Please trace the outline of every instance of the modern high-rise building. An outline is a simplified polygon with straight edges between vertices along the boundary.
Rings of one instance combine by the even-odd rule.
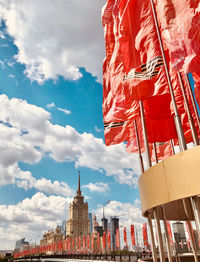
[[[117,249],[116,244],[116,229],[119,228],[119,218],[115,217],[112,217],[110,221],[111,238],[111,244],[113,251]]]
[[[107,232],[106,231],[108,230],[108,218],[107,220],[104,216],[101,220],[102,222],[103,231]]]
[[[17,240],[15,245],[15,249],[19,250],[22,246],[27,245],[29,245],[29,242],[24,240],[26,239],[24,238]]]
[[[90,234],[90,221],[88,215],[88,203],[86,202],[85,204],[84,200],[84,196],[83,198],[80,187],[80,171],[79,173],[78,184],[78,188],[76,194],[72,203],[70,204],[69,209],[69,218],[66,224],[66,236],[72,236],[76,237],[78,236],[87,235],[89,232]]]

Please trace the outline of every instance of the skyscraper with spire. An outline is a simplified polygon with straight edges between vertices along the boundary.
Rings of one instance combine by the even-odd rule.
[[[80,172],[79,170],[78,182],[78,186],[77,191],[72,203],[70,204],[69,209],[69,218],[66,224],[66,235],[68,236],[72,236],[76,237],[78,236],[87,235],[89,232],[90,234],[90,222],[88,216],[88,203],[86,202],[84,202],[84,196],[82,196],[81,188],[80,183]]]

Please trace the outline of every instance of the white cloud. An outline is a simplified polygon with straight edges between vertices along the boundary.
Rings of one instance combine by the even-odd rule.
[[[134,225],[135,226],[135,230],[137,230],[139,243],[141,244],[142,242],[142,226],[145,221],[146,223],[146,220],[142,217],[140,205],[138,199],[137,199],[133,202],[135,203],[128,202],[124,203],[117,201],[112,201],[108,204],[104,208],[105,217],[110,221],[110,217],[115,217],[119,218],[120,234],[120,241],[122,248],[124,243],[123,238],[123,228],[126,227],[127,231],[127,239],[129,244],[131,244],[130,233],[130,225]],[[102,205],[101,207],[100,205],[97,209],[92,211],[97,217],[97,221],[101,221],[103,209]]]
[[[0,205],[1,214],[0,215],[0,243],[1,249],[10,249],[15,247],[15,241],[25,236],[27,239],[38,240],[42,238],[42,233],[61,224],[62,220],[66,220],[68,212],[68,207],[72,199],[58,196],[52,196],[48,197],[42,193],[38,193],[29,198],[31,199],[27,198],[15,205]],[[41,237],[37,238],[38,234]],[[7,240],[5,242],[5,235]]]
[[[1,249],[9,249],[14,248],[16,240],[24,237],[28,240],[32,239],[33,243],[36,239],[37,243],[42,238],[42,234],[52,228],[54,228],[58,225],[61,225],[62,221],[68,219],[68,207],[72,200],[71,198],[66,198],[58,196],[51,196],[47,197],[44,193],[38,193],[29,198],[27,198],[15,205],[0,205],[1,214],[0,215],[0,243]],[[105,214],[107,218],[116,216],[119,217],[119,224],[124,227],[125,225],[127,229],[128,242],[130,242],[130,225],[133,224],[137,231],[140,243],[142,238],[142,230],[141,232],[142,224],[146,221],[142,218],[138,199],[133,203],[123,203],[116,201],[112,201],[105,207]],[[97,215],[97,219],[100,223],[102,216],[102,206],[99,207],[91,212]],[[120,227],[121,231],[121,239],[122,237],[122,228]],[[6,241],[5,242],[5,236],[6,234]]]
[[[109,190],[109,188],[108,184],[100,182],[98,183],[92,184],[94,183],[89,183],[88,185],[84,185],[81,187],[86,188],[93,192],[97,192],[104,193]]]
[[[52,108],[56,106],[54,102],[51,103],[46,105],[47,108]]]
[[[71,111],[69,110],[58,107],[56,105],[53,101],[52,103],[46,105],[47,108],[53,108],[54,107],[58,109],[56,110],[58,110],[65,113],[66,114],[71,114]]]
[[[24,73],[33,81],[37,81],[41,83],[48,79],[56,79],[59,74],[67,79],[76,80],[82,76],[78,67],[83,67],[92,74],[101,78],[102,72],[102,62],[104,55],[104,43],[102,26],[100,21],[101,9],[106,0],[101,1],[97,0],[75,0],[77,1],[56,0],[52,1],[44,0],[42,6],[40,0],[14,0],[8,1],[0,0],[0,18],[4,19],[6,24],[8,33],[13,37],[15,44],[19,50],[16,56],[17,61],[24,64],[26,68]]]
[[[15,75],[11,74],[7,75],[11,78],[15,78]]]
[[[51,116],[50,113],[41,108],[27,103],[26,101],[14,98],[9,100],[6,95],[0,95],[0,130],[1,134],[0,139],[0,149],[2,153],[0,160],[0,164],[6,168],[15,164],[19,161],[30,163],[38,163],[44,156],[48,156],[58,162],[70,161],[75,163],[76,169],[80,166],[85,167],[102,172],[105,172],[107,176],[113,176],[119,183],[131,185],[136,185],[139,173],[137,159],[137,155],[125,153],[125,144],[106,147],[102,139],[97,138],[90,134],[86,133],[80,134],[74,128],[70,126],[63,127],[58,125],[53,125],[50,121]],[[23,182],[20,186],[26,187],[27,182]],[[1,181],[9,181],[9,177]]]

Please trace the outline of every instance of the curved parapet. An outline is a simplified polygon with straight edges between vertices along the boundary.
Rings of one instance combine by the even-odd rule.
[[[139,180],[139,187],[142,210],[143,214],[146,218],[148,214],[154,207],[158,207],[164,205],[166,212],[166,218],[169,220],[186,220],[182,199],[185,199],[192,196],[198,196],[200,193],[200,146],[198,146],[173,156],[161,162],[150,168],[142,174]],[[188,206],[189,214],[188,218],[193,221],[193,214],[191,205],[189,200],[186,206]]]

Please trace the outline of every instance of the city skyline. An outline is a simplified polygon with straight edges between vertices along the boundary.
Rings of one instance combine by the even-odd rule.
[[[141,227],[144,220],[141,215],[137,182],[140,173],[137,160],[137,155],[125,153],[125,144],[106,147],[104,141],[102,111],[102,65],[104,57],[104,46],[103,31],[101,23],[101,9],[106,1],[88,0],[83,2],[79,0],[75,2],[61,1],[52,2],[44,0],[42,7],[39,0],[23,1],[0,1],[0,16],[1,20],[0,35],[0,84],[1,88],[0,101],[1,154],[0,165],[0,206],[1,210],[0,221],[0,243],[1,249],[7,249],[14,248],[16,240],[25,236],[30,239],[36,239],[39,233],[54,227],[68,215],[68,207],[73,198],[77,183],[77,176],[79,169],[81,174],[81,188],[89,207],[89,212],[95,213],[100,221],[105,203],[110,200],[105,209],[106,217],[123,214],[132,211],[128,216],[122,216],[120,220],[123,225],[129,225],[134,223],[137,227]]]

